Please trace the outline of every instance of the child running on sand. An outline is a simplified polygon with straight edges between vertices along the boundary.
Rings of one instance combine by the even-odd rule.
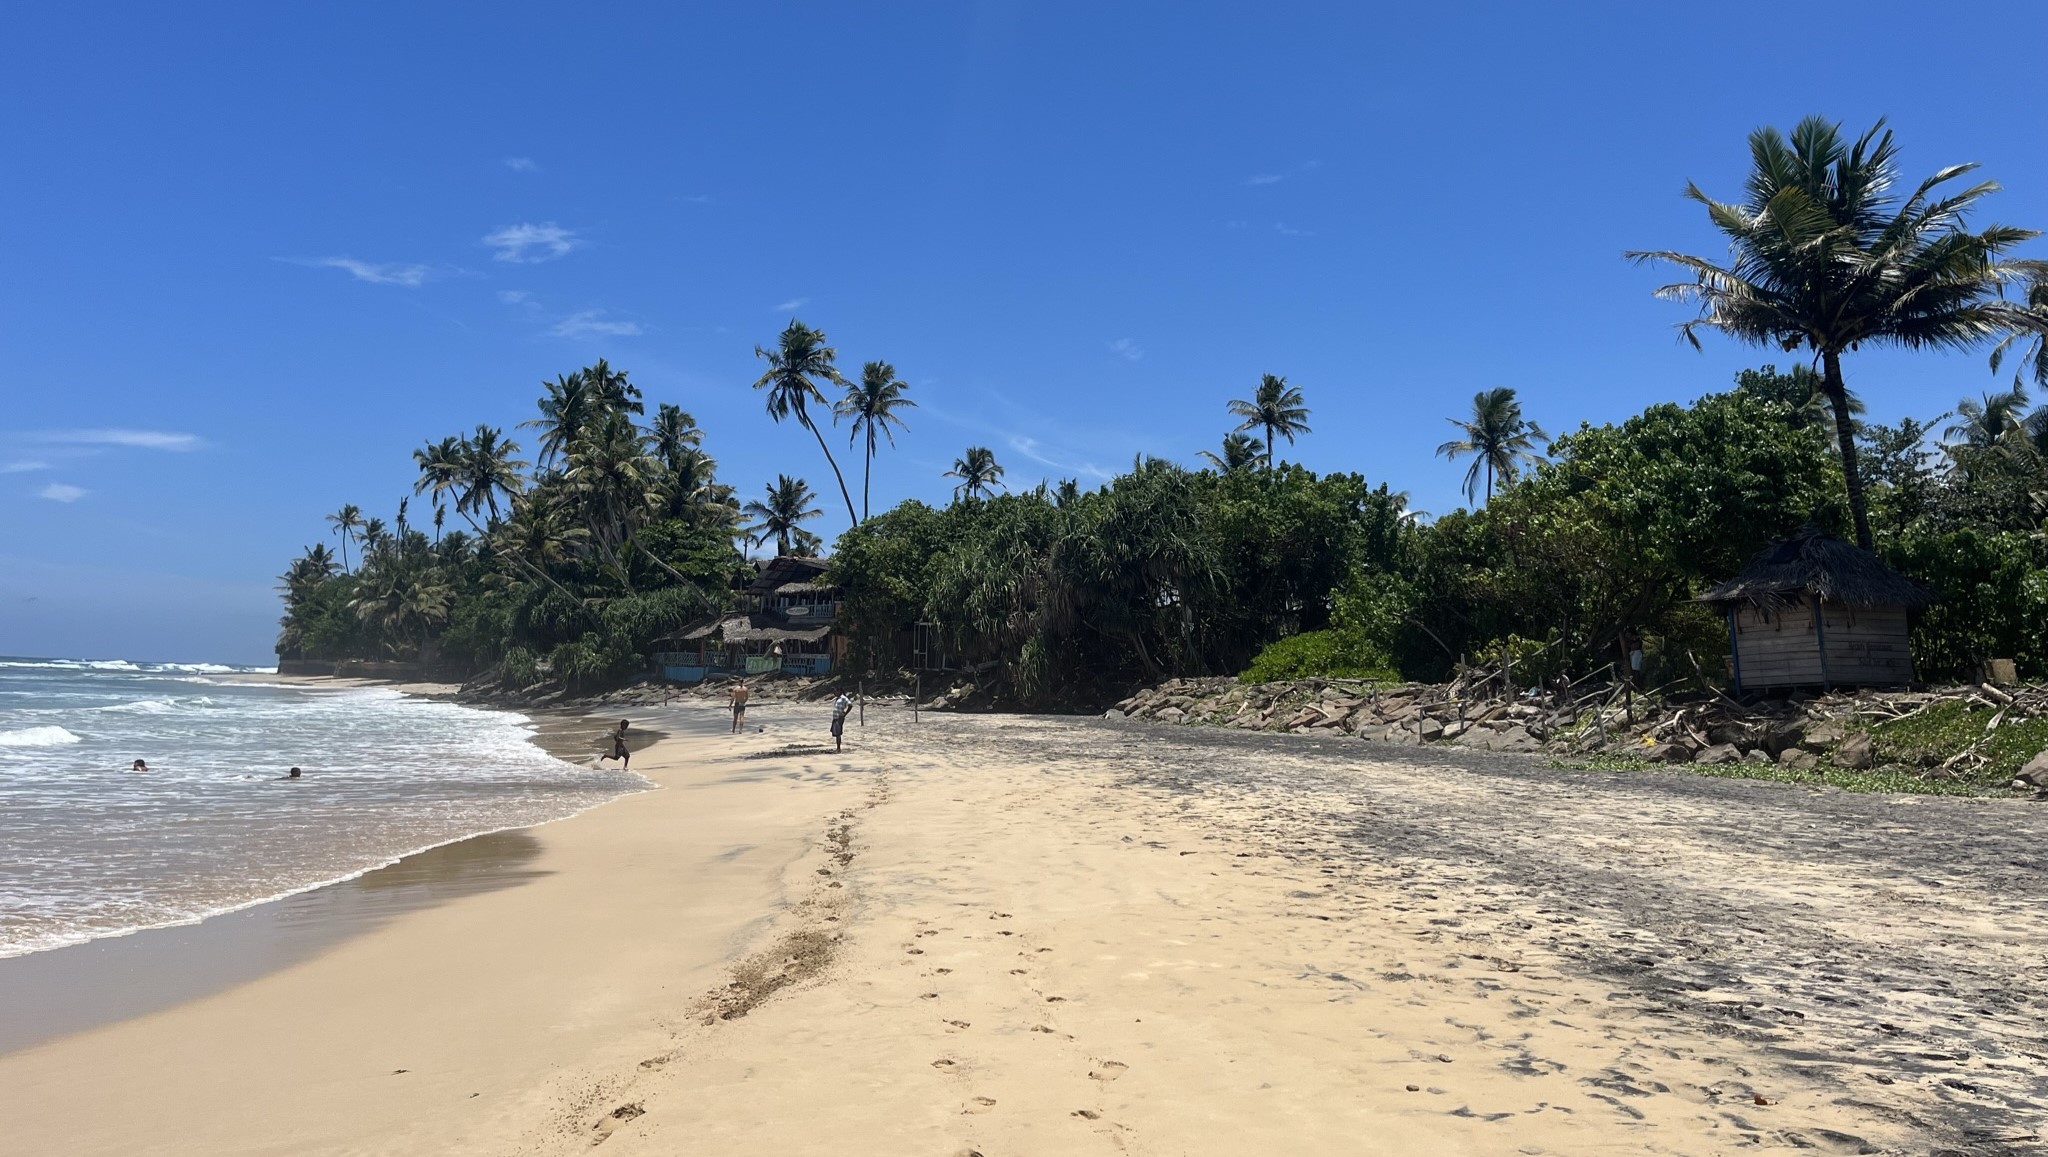
[[[602,755],[598,758],[600,763],[607,759],[620,759],[626,769],[630,771],[630,752],[626,743],[626,735],[629,728],[629,721],[621,719],[617,728],[611,735],[612,748],[609,755]]]
[[[743,678],[735,682],[730,692],[730,706],[733,718],[731,731],[736,734],[743,730],[743,720],[750,691],[746,682]]]

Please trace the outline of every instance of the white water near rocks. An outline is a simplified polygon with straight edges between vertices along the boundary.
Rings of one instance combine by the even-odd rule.
[[[237,670],[223,665],[0,658],[0,958],[145,928],[192,921],[362,873],[409,853],[473,835],[557,819],[647,785],[639,776],[574,767],[546,754],[531,742],[532,723],[518,714],[422,700],[381,689],[330,689],[220,678]],[[305,772],[300,781],[280,779],[293,764]],[[129,770],[137,758],[148,761],[148,773]]]

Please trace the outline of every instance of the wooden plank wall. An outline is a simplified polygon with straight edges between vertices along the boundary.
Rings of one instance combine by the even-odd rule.
[[[1835,685],[1879,685],[1911,682],[1913,672],[1908,641],[1907,613],[1901,608],[1853,610],[1837,606],[1825,606],[1823,622],[1827,646],[1826,676]],[[1798,607],[1767,615],[1752,607],[1737,612],[1736,630],[1742,686],[1754,689],[1783,686],[1818,686],[1824,681],[1821,657],[1809,608]]]

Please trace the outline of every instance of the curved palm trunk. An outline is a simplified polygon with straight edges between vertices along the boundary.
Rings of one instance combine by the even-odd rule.
[[[1274,451],[1275,445],[1274,426],[1273,422],[1266,422],[1265,427],[1267,433],[1266,456],[1266,463],[1269,473],[1274,469]]]
[[[1823,354],[1824,388],[1830,402],[1835,422],[1838,446],[1857,542],[1865,551],[1875,548],[1868,520],[1864,491],[1857,460],[1852,418],[1838,353],[1830,351]]]
[[[872,462],[876,452],[875,431],[871,420],[868,427],[867,434],[866,463],[864,470],[862,514],[862,521],[867,520],[871,515],[870,501]]]
[[[861,518],[856,512],[842,473],[822,436],[821,432],[805,411],[800,409],[798,415],[801,423],[813,433],[833,472],[849,513],[850,521],[857,526]]]

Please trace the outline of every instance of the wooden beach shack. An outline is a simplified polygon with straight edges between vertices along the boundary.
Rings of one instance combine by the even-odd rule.
[[[821,560],[789,555],[759,562],[753,580],[737,590],[734,610],[700,619],[676,635],[654,643],[652,657],[658,674],[674,682],[695,683],[714,675],[761,675],[775,672],[812,676],[829,674],[844,656],[845,640],[835,627],[842,600],[840,589],[823,580],[828,566]]]
[[[1697,599],[1724,611],[1729,629],[1735,691],[1776,688],[1890,685],[1912,682],[1914,673],[1909,644],[1909,614],[1932,601],[1927,591],[1887,567],[1870,552],[1827,534],[1810,524],[1759,553],[1742,572]]]

